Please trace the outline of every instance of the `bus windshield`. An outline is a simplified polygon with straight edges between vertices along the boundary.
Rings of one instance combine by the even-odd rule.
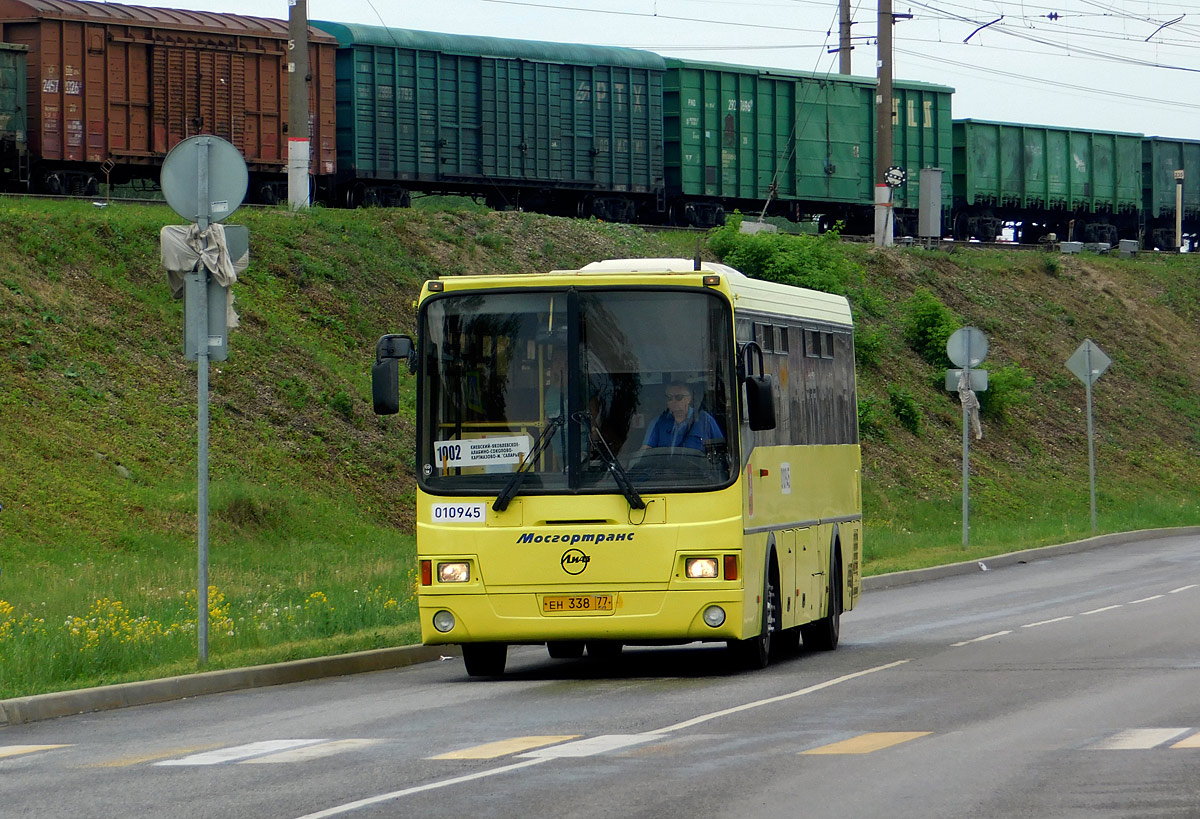
[[[427,300],[422,313],[419,339],[421,394],[418,421],[417,470],[424,489],[441,494],[501,494],[520,471],[520,493],[623,493],[636,499],[636,492],[710,489],[731,483],[738,463],[732,322],[728,303],[712,290],[685,289],[571,289],[452,292]]]

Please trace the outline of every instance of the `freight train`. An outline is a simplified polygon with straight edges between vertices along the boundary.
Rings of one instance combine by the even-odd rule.
[[[309,131],[313,199],[330,206],[406,205],[419,193],[468,194],[498,208],[518,208],[613,221],[713,226],[734,210],[873,233],[875,79],[666,58],[645,50],[432,33],[343,23],[310,22]],[[0,186],[7,190],[94,194],[102,183],[156,185],[163,158],[177,142],[201,132],[231,140],[248,162],[251,202],[272,203],[286,199],[288,104],[287,24],[282,20],[70,0],[0,0]],[[1182,192],[1181,227],[1193,247],[1200,222],[1200,141],[951,117],[952,87],[897,80],[893,108],[894,160],[908,178],[893,194],[897,236],[916,233],[922,168],[939,168],[943,231],[957,240],[993,240],[1008,226],[1019,241],[1069,238],[1115,244],[1118,239],[1139,239],[1144,247],[1174,248],[1177,194]]]

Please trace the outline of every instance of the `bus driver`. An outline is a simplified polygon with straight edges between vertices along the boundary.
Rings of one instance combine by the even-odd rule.
[[[706,443],[718,440],[724,440],[724,436],[713,416],[703,409],[697,410],[691,407],[692,394],[687,384],[680,380],[674,380],[669,383],[666,393],[667,408],[649,428],[643,444],[644,448],[667,447],[685,447],[702,451]]]

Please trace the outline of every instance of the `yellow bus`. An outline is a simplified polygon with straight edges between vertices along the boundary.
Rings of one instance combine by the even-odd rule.
[[[541,274],[456,276],[426,282],[419,299],[416,336],[386,335],[378,342],[372,381],[376,413],[398,412],[399,361],[416,375],[416,526],[421,636],[424,644],[460,644],[470,676],[502,675],[510,644],[545,644],[553,658],[613,657],[626,645],[723,641],[741,665],[760,668],[784,652],[837,647],[841,613],[854,607],[861,591],[861,490],[851,310],[841,296],[752,279],[725,265],[681,259],[623,259]]]

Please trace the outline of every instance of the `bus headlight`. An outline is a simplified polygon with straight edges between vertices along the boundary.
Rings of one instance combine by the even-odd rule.
[[[455,626],[455,619],[453,614],[446,610],[439,610],[434,615],[432,621],[434,628],[441,633],[446,633],[452,630]]]
[[[696,579],[701,578],[714,578],[718,577],[718,560],[715,558],[688,558],[685,562],[685,573],[688,578]]]
[[[438,563],[438,576],[439,582],[446,583],[461,583],[470,581],[470,568],[469,563],[464,562]]]
[[[723,609],[719,606],[715,605],[711,605],[706,608],[703,613],[703,619],[706,624],[711,627],[716,628],[722,625],[725,621],[726,615]]]

